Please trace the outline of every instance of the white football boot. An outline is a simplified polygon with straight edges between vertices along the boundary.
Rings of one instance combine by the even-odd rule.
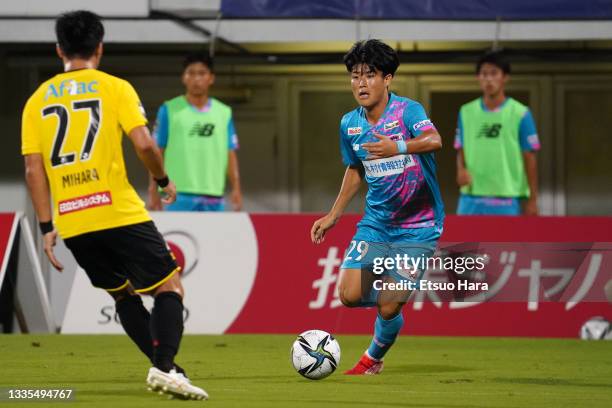
[[[161,394],[168,394],[169,396],[183,399],[200,400],[208,400],[208,394],[202,389],[191,384],[190,380],[181,373],[176,372],[173,368],[168,374],[154,367],[151,367],[148,373],[147,382],[150,391],[157,392]]]

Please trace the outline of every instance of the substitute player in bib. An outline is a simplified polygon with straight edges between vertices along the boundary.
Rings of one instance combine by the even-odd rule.
[[[193,53],[185,58],[182,80],[187,94],[178,96],[163,103],[158,111],[154,134],[155,139],[162,150],[164,161],[170,177],[175,181],[178,193],[176,202],[165,207],[169,211],[221,211],[225,209],[224,197],[227,179],[231,186],[230,200],[234,211],[239,211],[242,207],[242,195],[240,185],[238,158],[236,152],[239,146],[231,108],[217,99],[209,96],[209,89],[214,83],[215,77],[212,59],[207,54]],[[154,210],[162,209],[157,187],[152,179],[149,186],[149,207]]]
[[[461,191],[457,213],[462,215],[538,215],[538,189],[536,152],[541,148],[533,117],[528,107],[505,95],[505,86],[510,76],[510,65],[499,52],[487,52],[477,61],[476,72],[483,96],[462,106],[459,113],[455,144],[457,151],[457,180]],[[521,202],[525,204],[521,211]]]
[[[356,43],[343,59],[350,74],[352,91],[360,107],[343,116],[340,126],[340,144],[343,161],[347,167],[339,194],[330,212],[315,222],[311,230],[311,239],[316,244],[322,242],[327,231],[333,227],[364,180],[368,184],[365,212],[342,263],[339,290],[341,302],[348,307],[377,305],[378,310],[372,342],[357,364],[345,374],[379,374],[383,367],[383,358],[394,342],[404,323],[401,310],[411,290],[392,291],[383,289],[373,284],[378,278],[372,267],[376,260],[406,256],[410,258],[427,257],[433,253],[442,230],[444,213],[435,173],[436,167],[432,152],[441,148],[441,139],[419,102],[388,92],[399,62],[398,56],[392,48],[378,40],[368,40]],[[392,268],[382,275],[386,282],[418,281],[424,271]]]
[[[52,252],[58,232],[95,287],[106,290],[115,300],[117,313],[126,332],[153,364],[146,379],[150,387],[185,398],[200,399],[208,398],[206,392],[192,385],[182,369],[174,363],[183,331],[183,292],[178,267],[164,240],[145,209],[144,204],[128,181],[122,151],[123,132],[130,138],[139,158],[166,194],[165,202],[173,203],[176,193],[175,186],[166,176],[160,153],[146,126],[147,121],[137,94],[128,82],[97,70],[102,55],[104,28],[98,16],[88,11],[74,11],[61,16],[56,20],[57,52],[64,64],[64,72],[43,83],[28,100],[23,112],[22,127],[22,153],[25,157],[26,180],[43,235],[44,249],[51,263],[60,271],[64,268]],[[140,294],[154,296],[154,307],[150,315],[143,305]]]

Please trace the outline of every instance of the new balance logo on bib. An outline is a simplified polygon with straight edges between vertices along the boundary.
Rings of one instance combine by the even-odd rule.
[[[402,174],[405,168],[411,167],[416,164],[412,155],[397,155],[392,157],[380,159],[363,161],[362,162],[367,176],[372,177],[381,177],[393,175]]]

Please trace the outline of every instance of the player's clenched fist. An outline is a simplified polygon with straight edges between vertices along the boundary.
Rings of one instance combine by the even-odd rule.
[[[373,131],[373,135],[379,140],[376,142],[371,142],[363,143],[362,146],[368,153],[368,159],[378,159],[387,157],[391,157],[398,154],[398,148],[396,143],[387,136],[379,134]]]

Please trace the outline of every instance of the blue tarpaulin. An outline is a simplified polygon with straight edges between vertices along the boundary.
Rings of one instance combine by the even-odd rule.
[[[504,20],[539,20],[562,19],[566,20],[585,19],[612,19],[612,0],[222,0],[221,8],[224,18],[299,18],[388,19],[458,20],[494,20],[499,17]]]

